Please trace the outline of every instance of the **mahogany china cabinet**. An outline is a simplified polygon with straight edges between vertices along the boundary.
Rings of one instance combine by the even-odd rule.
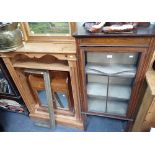
[[[145,78],[145,74],[147,70],[151,60],[154,51],[155,43],[155,26],[151,24],[146,27],[138,27],[134,32],[130,33],[91,33],[85,30],[83,26],[79,26],[77,31],[74,35],[76,41],[77,51],[78,67],[80,86],[79,91],[80,89],[81,101],[81,112],[85,121],[88,120],[86,116],[91,115],[101,116],[116,119],[127,121],[127,130],[130,131],[134,122],[139,106],[140,106],[138,100],[140,97],[141,87]]]

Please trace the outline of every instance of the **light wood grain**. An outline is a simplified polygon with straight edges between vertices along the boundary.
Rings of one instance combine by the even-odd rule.
[[[146,74],[147,88],[145,92],[145,94],[142,101],[141,106],[140,108],[134,124],[132,131],[149,131],[151,127],[155,127],[155,120],[154,122],[155,118],[155,71],[149,70]]]
[[[152,100],[151,91],[148,87],[147,89],[143,99],[141,106],[139,110],[139,112],[135,121],[132,131],[135,131],[133,132],[137,131],[141,131],[142,129],[143,124],[145,120],[148,110]]]
[[[10,64],[11,67],[18,76],[20,76],[20,81],[18,81],[18,89],[21,94],[21,96],[25,99],[24,101],[26,104],[30,112],[30,117],[37,119],[43,119],[45,122],[45,117],[47,121],[48,119],[48,113],[47,109],[40,107],[40,104],[36,98],[34,90],[30,88],[28,83],[26,83],[26,79],[20,70],[25,68],[42,70],[67,71],[69,72],[71,85],[69,89],[72,91],[69,96],[70,96],[70,100],[72,100],[72,106],[74,106],[74,112],[68,110],[68,111],[60,109],[55,109],[56,119],[59,118],[57,122],[64,125],[68,125],[72,127],[84,128],[83,127],[83,121],[81,117],[81,109],[80,104],[79,89],[78,78],[76,58],[76,51],[75,46],[74,44],[48,43],[26,43],[25,47],[21,48],[18,50],[14,52],[5,53],[1,53],[1,57],[2,57],[9,60]],[[26,99],[27,96],[29,96],[29,99]],[[8,65],[7,62],[6,65]],[[9,71],[12,72],[12,70]],[[54,57],[56,58],[51,58]],[[22,81],[23,78],[23,83]],[[28,92],[30,93],[25,93]],[[33,98],[32,100],[30,99]]]
[[[57,63],[48,64],[44,63],[29,62],[17,62],[13,64],[14,67],[19,68],[27,68],[36,69],[47,70],[51,70],[64,71],[68,71],[70,70],[68,66],[63,64]]]
[[[78,77],[77,66],[77,62],[75,61],[70,61],[68,62],[70,67],[70,72],[71,82],[73,95],[74,103],[75,112],[75,116],[77,120],[82,120],[81,111],[80,97],[79,92],[79,84]]]
[[[30,94],[29,90],[26,90],[26,87],[24,85],[25,81],[24,80],[26,79],[22,79],[21,81],[21,76],[23,75],[19,75],[15,69],[14,68],[10,60],[8,59],[10,58],[3,58],[3,60],[12,78],[15,83],[18,90],[19,90],[20,94],[22,97],[29,111],[29,112],[33,113],[34,111],[34,105],[33,98],[32,100],[30,95],[29,97],[29,92]]]
[[[151,70],[147,72],[146,75],[146,79],[149,87],[151,91],[151,94],[154,95],[155,95],[155,71],[151,71]]]
[[[82,121],[76,119],[75,117],[62,115],[56,115],[56,123],[64,125],[70,127],[74,127],[82,129],[84,129],[84,125]],[[37,120],[47,121],[49,120],[49,116],[48,113],[39,112],[35,112],[37,113],[30,114],[30,118]]]
[[[25,46],[21,48],[20,47],[17,51],[16,49],[16,53],[19,53],[17,52],[22,53],[20,52],[27,53],[50,53],[48,54],[53,53],[74,53],[72,54],[76,53],[76,47],[74,43],[65,43],[67,44],[63,43],[62,44],[60,43],[27,43],[23,45]]]

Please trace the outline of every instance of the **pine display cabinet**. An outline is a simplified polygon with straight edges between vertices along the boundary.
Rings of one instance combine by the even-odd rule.
[[[63,44],[53,43],[27,43],[22,47],[15,51],[6,53],[2,52],[0,54],[4,62],[22,97],[29,111],[29,115],[35,122],[38,125],[46,127],[55,127],[56,123],[66,125],[71,127],[75,127],[83,129],[83,121],[81,115],[80,107],[78,75],[77,70],[76,47],[74,43]]]

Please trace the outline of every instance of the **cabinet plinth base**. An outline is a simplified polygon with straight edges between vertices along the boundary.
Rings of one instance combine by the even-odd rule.
[[[56,115],[55,118],[56,116],[55,120],[56,118],[56,124],[59,124],[70,127],[77,128],[84,130],[84,125],[82,121],[78,120],[77,121],[75,117],[60,115]],[[30,118],[34,120],[35,121],[40,121],[47,122],[49,121],[49,117],[47,113],[42,113],[44,112],[40,113],[39,112],[37,113],[31,113],[29,114]]]

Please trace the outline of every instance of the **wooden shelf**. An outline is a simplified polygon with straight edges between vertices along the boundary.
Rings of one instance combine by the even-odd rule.
[[[53,63],[49,64],[45,63],[29,62],[15,62],[13,65],[14,67],[19,68],[24,68],[39,69],[52,70],[63,71],[67,71],[71,70],[68,68],[70,67],[64,64],[58,63]]]
[[[51,54],[56,53],[54,54],[59,53],[65,53],[69,54],[76,53],[76,47],[74,42],[70,43],[46,43],[41,42],[39,43],[26,43],[23,47],[18,49],[17,51],[16,49],[16,53],[19,53],[17,52],[22,53],[20,52],[27,53],[49,53],[47,54],[53,53]]]
[[[113,101],[108,101],[107,106],[107,113],[115,115],[127,116],[126,115],[128,104],[127,102],[123,102]]]
[[[126,85],[109,85],[108,98],[111,99],[120,100],[118,101],[128,100],[130,99],[131,91],[131,87]],[[107,94],[107,84],[95,83],[88,83],[87,86],[87,94],[88,96],[97,97],[106,98]]]
[[[124,77],[130,78],[134,78],[136,74],[136,67],[133,65],[119,65],[117,64],[103,65],[88,63],[86,66],[86,73],[89,74],[105,75],[113,76]]]
[[[98,112],[105,113],[106,109],[106,100],[102,99],[100,99],[89,97],[88,100],[88,111],[91,112]]]
[[[107,112],[106,109],[106,101],[105,99],[101,99],[92,97],[88,97],[88,112],[103,113],[105,113],[113,115],[117,115],[126,116],[127,109],[128,105],[128,102],[127,102],[113,101],[115,100],[109,101],[107,103]]]
[[[87,86],[87,94],[88,96],[97,97],[102,97],[106,98],[107,94],[107,84],[95,83],[88,83]]]
[[[130,86],[122,85],[109,85],[109,90],[108,94],[110,98],[122,100],[129,100],[130,99],[131,91],[131,87]]]

